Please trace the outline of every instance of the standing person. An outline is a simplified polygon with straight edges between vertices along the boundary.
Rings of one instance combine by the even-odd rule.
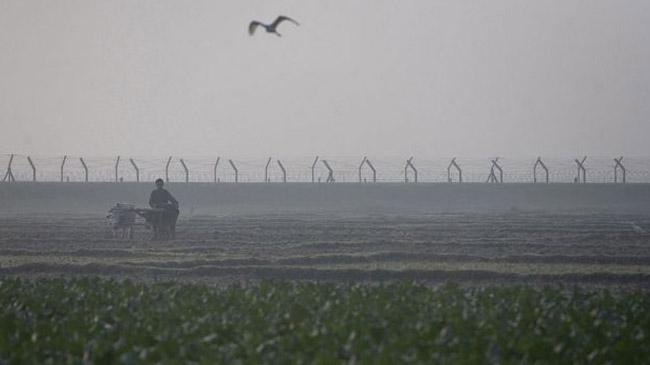
[[[149,204],[152,208],[164,209],[165,211],[162,217],[162,223],[167,223],[170,231],[171,238],[175,240],[175,229],[176,223],[179,213],[179,203],[167,190],[163,188],[164,182],[160,177],[155,181],[156,189],[151,192]]]

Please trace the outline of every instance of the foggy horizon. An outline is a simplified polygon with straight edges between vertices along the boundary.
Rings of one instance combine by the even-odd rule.
[[[650,131],[650,3],[643,1],[550,1],[527,4],[515,1],[363,2],[213,2],[143,1],[139,2],[61,1],[47,7],[44,1],[4,1],[0,6],[0,72],[4,75],[0,88],[0,153],[44,155],[237,156],[407,156],[425,157],[470,156],[649,156],[647,136]],[[262,32],[249,37],[246,24],[253,19],[269,23],[279,14],[291,16],[302,25],[281,24],[282,38]]]

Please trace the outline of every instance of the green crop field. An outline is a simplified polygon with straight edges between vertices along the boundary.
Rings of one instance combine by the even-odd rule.
[[[641,363],[650,358],[650,295],[643,291],[610,292],[606,289],[587,289],[517,285],[474,288],[448,284],[432,287],[406,282],[373,285],[268,281],[242,286],[217,287],[197,284],[149,283],[100,279],[0,279],[0,363],[193,363],[427,363],[436,362],[459,363]]]

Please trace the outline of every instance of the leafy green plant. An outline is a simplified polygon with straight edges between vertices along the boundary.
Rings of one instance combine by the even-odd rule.
[[[567,290],[560,288],[538,288],[522,285],[498,287],[463,288],[452,284],[432,288],[408,282],[374,285],[297,282],[267,282],[218,288],[203,285],[172,283],[151,284],[101,279],[53,279],[29,281],[5,278],[0,280],[0,363],[78,363],[82,361],[97,363],[327,363],[350,362],[394,364],[443,362],[482,363],[580,363],[591,362],[640,363],[650,358],[650,296],[644,292],[610,294],[607,290]]]

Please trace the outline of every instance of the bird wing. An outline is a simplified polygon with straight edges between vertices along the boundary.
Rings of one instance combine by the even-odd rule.
[[[299,26],[300,24],[296,21],[291,18],[286,16],[281,15],[276,18],[276,19],[272,24],[271,26],[275,28],[276,27],[282,22],[285,21],[289,21]]]
[[[263,25],[261,22],[257,21],[252,21],[249,25],[248,29],[249,31],[249,35],[253,35],[257,27]]]

